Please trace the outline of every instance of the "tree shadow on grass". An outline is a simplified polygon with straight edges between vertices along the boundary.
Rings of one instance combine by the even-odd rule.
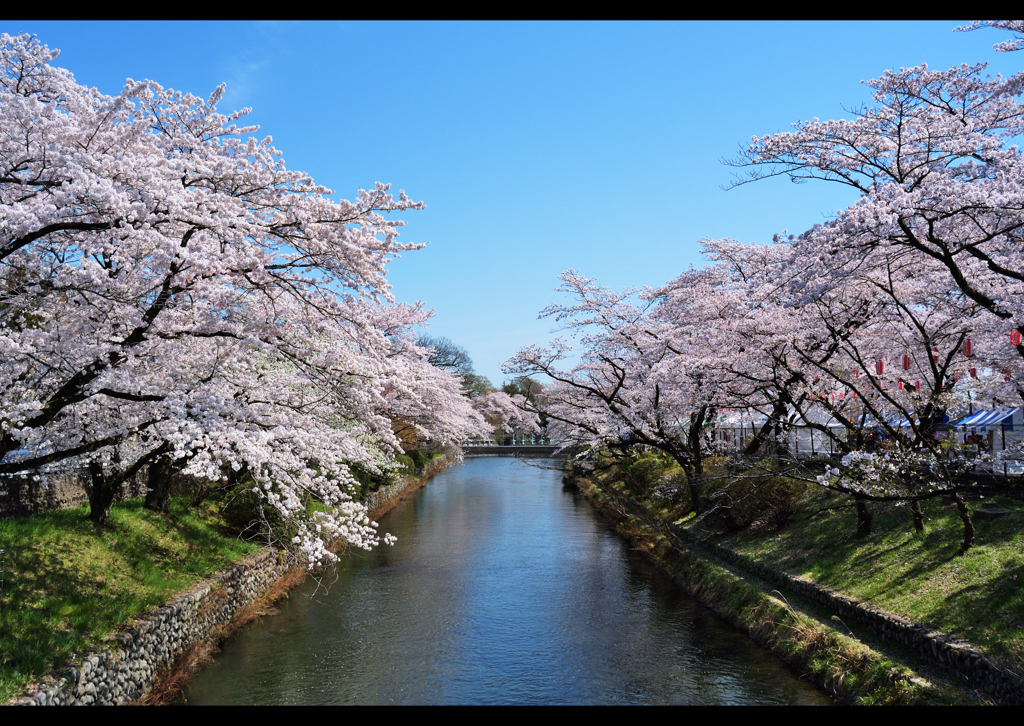
[[[1024,563],[1002,568],[1000,574],[983,582],[964,586],[948,595],[925,615],[929,623],[982,647],[1000,662],[1020,673],[1024,665]]]
[[[907,584],[932,575],[955,559],[959,549],[959,529],[930,527],[922,534],[915,534],[909,513],[893,507],[884,507],[877,511],[872,534],[860,538],[854,534],[856,521],[851,513],[836,514],[804,527],[799,535],[786,542],[787,546],[808,551],[804,558],[811,565],[817,580],[828,587],[846,591],[853,596],[874,599],[903,591]],[[862,586],[871,583],[867,593]]]
[[[938,498],[924,501],[925,533],[915,533],[909,509],[890,505],[873,507],[873,534],[857,539],[855,516],[851,508],[795,522],[783,539],[746,537],[743,545],[779,567],[811,572],[815,581],[932,627],[959,636],[985,649],[1011,667],[1024,670],[1024,507],[1019,501],[997,496],[971,502],[976,530],[976,544],[963,558],[958,554],[964,530],[955,504],[942,504]],[[992,520],[977,517],[978,508],[1005,508],[1009,514]]]
[[[1024,557],[1017,542],[1021,541],[1024,517],[1019,504],[992,501],[990,505],[1011,509],[1009,515],[996,519],[975,519],[976,545],[963,558],[958,554],[963,532],[956,505],[943,505],[934,500],[926,503],[926,530],[921,535],[908,531],[913,524],[896,509],[877,517],[875,532],[864,540],[840,536],[827,525],[818,525],[818,532],[804,533],[805,543],[818,551],[816,578],[821,583],[895,611],[911,619],[964,638],[983,647],[1018,669],[1024,664]],[[959,579],[967,579],[967,583],[949,592],[948,588]]]

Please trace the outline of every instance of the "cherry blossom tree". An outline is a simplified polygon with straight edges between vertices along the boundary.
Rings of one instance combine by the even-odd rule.
[[[521,395],[510,395],[504,392],[496,391],[479,395],[473,399],[473,406],[493,430],[515,435],[541,434],[540,419],[536,409],[526,397]]]
[[[785,451],[786,429],[807,429],[829,438],[838,456],[816,481],[855,498],[862,533],[870,530],[869,500],[910,503],[916,528],[924,528],[920,501],[944,492],[956,495],[965,527],[963,551],[973,543],[973,527],[963,498],[964,476],[974,465],[942,430],[945,418],[963,413],[971,404],[1023,397],[1024,269],[1024,161],[1015,143],[1024,123],[1024,75],[990,78],[981,64],[936,72],[924,66],[887,73],[870,83],[874,104],[854,110],[850,120],[800,122],[793,131],[754,139],[733,164],[745,170],[737,185],[776,175],[841,183],[857,190],[860,199],[829,222],[767,245],[743,245],[731,240],[704,240],[704,252],[713,262],[707,269],[687,272],[661,288],[615,293],[572,271],[562,276],[562,291],[573,296],[572,304],[552,306],[541,313],[562,323],[582,350],[579,365],[563,364],[573,350],[568,339],[525,348],[506,363],[505,372],[551,377],[542,409],[563,441],[579,450],[625,450],[639,445],[672,455],[686,473],[695,507],[700,508],[701,464],[718,411],[733,409],[760,412],[765,422],[744,445],[741,456],[749,457],[771,441],[777,461],[787,457],[793,471],[805,465]],[[1024,30],[1022,21],[989,21],[964,28],[992,27],[1013,32],[1017,39],[997,45],[999,51],[1019,49]]]
[[[819,288],[812,306],[836,351],[831,367],[816,366],[824,380],[831,379],[846,396],[844,411],[831,400],[823,402],[835,418],[844,422],[850,434],[838,475],[819,480],[826,485],[855,495],[861,500],[910,502],[915,528],[924,530],[920,501],[945,492],[955,495],[965,524],[964,552],[973,544],[973,527],[960,491],[962,475],[973,466],[939,429],[946,417],[966,414],[969,397],[979,400],[986,395],[994,377],[978,373],[984,359],[967,349],[974,344],[986,348],[988,315],[958,289],[933,288],[935,277],[920,265],[906,265],[906,254],[886,247],[859,261],[854,267],[826,266],[826,272],[815,272]],[[833,287],[826,292],[824,278],[831,278]],[[866,476],[866,462],[871,462],[873,476]]]
[[[831,477],[818,478],[823,485],[855,496],[860,533],[869,532],[871,518],[865,504],[869,500],[910,502],[916,528],[924,528],[919,500],[962,489],[961,475],[975,464],[937,437],[945,414],[967,413],[968,401],[992,396],[1006,381],[1009,368],[1002,368],[1003,375],[990,375],[1006,363],[991,354],[994,345],[989,316],[958,289],[933,287],[937,271],[906,264],[907,252],[879,247],[862,256],[838,260],[817,248],[814,256],[797,239],[764,246],[743,245],[727,240],[705,240],[705,254],[728,267],[736,284],[744,284],[745,312],[735,327],[743,344],[730,368],[740,376],[773,392],[759,407],[755,397],[746,406],[766,413],[766,423],[796,430],[812,430],[832,440],[829,449],[839,453],[844,462]],[[864,461],[872,461],[872,477],[865,477]],[[794,473],[803,468],[800,459],[791,462]],[[884,468],[875,459],[885,457]],[[877,474],[888,471],[883,482]],[[961,500],[961,514],[968,516]]]
[[[982,64],[935,72],[924,66],[887,73],[870,83],[874,104],[854,110],[852,119],[799,122],[794,131],[756,138],[732,164],[747,170],[737,184],[782,174],[796,181],[825,180],[853,187],[861,198],[826,224],[819,225],[791,241],[795,260],[810,261],[818,268],[800,276],[799,305],[818,310],[838,356],[839,367],[818,366],[823,380],[840,384],[848,397],[845,405],[873,423],[856,431],[883,431],[888,441],[901,444],[902,464],[895,464],[896,452],[887,453],[892,476],[885,488],[869,476],[875,491],[891,497],[934,495],[936,488],[949,488],[960,473],[949,452],[937,451],[935,426],[959,395],[1005,397],[1011,387],[1019,399],[1024,393],[1019,386],[1024,270],[1020,232],[1024,229],[1024,161],[1014,141],[1022,130],[1024,74],[991,78]],[[868,458],[876,475],[881,469],[859,439],[844,447],[853,464],[846,476],[835,475],[829,482],[857,482]],[[991,21],[962,28],[994,27],[1013,31],[1019,39],[995,46],[1003,52],[1020,48],[1021,21]],[[964,344],[972,344],[986,355],[972,366],[955,360]],[[962,500],[957,494],[965,520],[964,550],[971,545],[971,526]],[[1004,375],[978,375],[982,362]],[[871,372],[870,358],[877,356],[878,377]],[[829,408],[834,392],[817,401]],[[898,431],[888,424],[894,419],[906,422]],[[920,507],[914,503],[915,524],[920,526]],[[1019,357],[1012,363],[1005,359],[1011,350]],[[843,379],[846,370],[864,377]],[[892,344],[902,345],[904,352],[896,355]],[[887,358],[889,374],[881,376]],[[894,358],[904,365],[891,367]]]
[[[0,474],[30,471],[59,462],[84,462],[90,471],[92,517],[103,522],[119,483],[148,464],[173,465],[192,475],[219,481],[243,473],[258,495],[294,525],[292,548],[312,566],[334,561],[327,544],[340,539],[360,548],[376,544],[375,526],[351,496],[350,464],[384,467],[401,447],[391,427],[393,417],[406,417],[438,441],[457,442],[479,428],[481,420],[460,394],[458,376],[430,366],[410,331],[429,317],[422,307],[395,304],[386,280],[386,264],[416,246],[397,241],[402,222],[387,215],[423,206],[382,184],[358,192],[354,201],[338,200],[304,173],[288,170],[269,137],[257,141],[254,126],[237,126],[249,109],[226,115],[217,110],[223,86],[205,99],[130,78],[116,98],[77,84],[70,72],[50,65],[57,54],[29,35],[0,38]]]
[[[843,265],[878,247],[905,251],[907,263],[927,271],[937,289],[955,287],[999,322],[1007,343],[1011,333],[1024,331],[1024,258],[1021,251],[1024,226],[1024,160],[1015,142],[1024,127],[1024,107],[1019,100],[1024,88],[1024,72],[1005,78],[984,76],[985,64],[934,71],[925,66],[888,72],[867,84],[873,89],[873,105],[854,110],[852,119],[798,122],[794,131],[756,138],[732,163],[747,170],[736,184],[783,174],[794,181],[825,180],[855,188],[861,199],[830,222],[800,237],[801,255],[829,254]],[[997,21],[973,26],[987,25],[1021,32],[1021,21]],[[1019,40],[996,47],[1001,50],[1014,50]],[[1024,356],[1024,347],[1016,345],[1018,355]]]
[[[998,43],[993,47],[999,52],[1009,52],[1024,49],[1024,21],[1018,20],[1003,20],[999,21],[975,21],[966,26],[959,27],[955,30],[962,31],[971,31],[983,28],[993,28],[1003,30],[1009,30],[1015,37],[1012,39]]]
[[[547,346],[524,347],[502,367],[507,374],[543,375],[554,381],[546,389],[543,404],[530,409],[547,416],[552,434],[567,447],[585,450],[627,450],[641,445],[669,455],[683,470],[692,504],[699,513],[703,504],[702,489],[705,456],[713,443],[711,435],[722,384],[709,362],[726,354],[711,344],[716,328],[699,315],[708,299],[703,293],[710,285],[703,271],[691,271],[688,283],[677,281],[673,297],[678,308],[684,298],[691,304],[684,327],[680,318],[666,316],[659,306],[667,293],[663,290],[616,293],[571,270],[561,275],[561,291],[574,297],[571,305],[553,305],[544,310],[541,317],[552,317],[571,331],[582,348],[580,364],[567,369],[561,365],[573,348],[565,339],[556,339]]]

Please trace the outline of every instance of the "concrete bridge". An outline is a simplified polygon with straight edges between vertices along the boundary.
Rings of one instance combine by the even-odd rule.
[[[534,457],[551,457],[555,455],[558,445],[467,445],[462,448],[466,457],[491,456]]]

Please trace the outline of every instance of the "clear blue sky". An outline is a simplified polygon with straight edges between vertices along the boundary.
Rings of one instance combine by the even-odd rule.
[[[115,95],[129,76],[205,96],[222,81],[228,85],[222,110],[252,106],[251,121],[283,151],[287,164],[351,199],[355,190],[382,180],[426,203],[427,209],[406,215],[405,241],[430,242],[427,248],[396,261],[390,276],[398,300],[422,300],[437,313],[429,330],[468,348],[479,372],[500,384],[500,364],[522,345],[547,340],[554,324],[536,319],[539,309],[556,300],[557,275],[571,266],[613,288],[660,284],[701,261],[697,241],[704,236],[764,242],[783,229],[799,232],[854,200],[843,188],[770,180],[725,192],[732,171],[720,163],[752,136],[784,130],[797,119],[836,117],[869,98],[861,82],[890,69],[927,63],[934,68],[990,60],[993,73],[1019,70],[1023,54],[997,55],[991,46],[1008,34],[990,30],[953,34],[952,28],[967,21],[868,23],[698,23],[110,23],[3,21],[3,32],[35,32],[43,43],[62,51],[56,63],[72,71],[78,81]]]

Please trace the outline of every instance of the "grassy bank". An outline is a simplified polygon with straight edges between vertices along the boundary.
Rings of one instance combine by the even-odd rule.
[[[975,511],[976,543],[964,556],[957,556],[963,529],[955,504],[943,505],[939,498],[924,502],[925,532],[914,532],[909,507],[871,506],[874,516],[871,534],[857,539],[855,514],[849,509],[827,509],[814,517],[798,516],[781,528],[755,528],[722,536],[719,542],[791,574],[804,577],[930,627],[963,638],[1018,673],[1024,668],[1024,505],[1006,496],[972,501],[975,510],[982,507],[1007,509],[1009,513],[996,519],[981,519]],[[803,509],[813,511],[827,506],[831,501],[820,492],[808,492]]]
[[[0,600],[0,703],[6,702],[28,684],[76,656],[103,645],[103,640],[130,620],[259,547],[225,533],[215,504],[188,508],[181,502],[173,502],[170,517],[142,509],[141,502],[131,501],[113,507],[109,524],[100,530],[88,520],[86,508],[47,512],[0,521],[0,566],[4,570]]]

